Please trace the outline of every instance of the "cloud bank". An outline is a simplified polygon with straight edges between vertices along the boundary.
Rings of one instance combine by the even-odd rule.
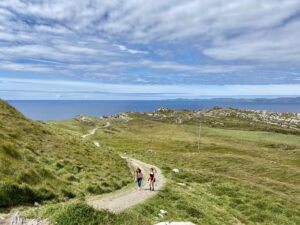
[[[0,78],[24,73],[45,76],[52,76],[61,80],[70,79],[111,84],[156,85],[257,85],[300,84],[300,0],[243,0],[223,1],[198,0],[182,1],[176,0],[152,1],[130,0],[125,1],[95,0],[75,0],[71,1],[51,0],[1,0],[0,5]]]

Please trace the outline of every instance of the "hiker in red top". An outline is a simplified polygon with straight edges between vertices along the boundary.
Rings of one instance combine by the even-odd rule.
[[[138,186],[139,190],[141,190],[142,181],[143,177],[143,174],[140,168],[137,168],[135,172],[136,179]]]
[[[155,174],[157,173],[156,169],[152,168],[151,167],[150,172],[148,180],[150,188],[150,191],[154,191],[154,184],[156,180],[155,178]]]

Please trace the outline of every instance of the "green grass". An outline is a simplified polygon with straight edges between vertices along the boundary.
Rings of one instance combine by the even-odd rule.
[[[83,198],[87,195],[107,193],[121,188],[131,182],[131,175],[128,169],[127,163],[115,153],[106,148],[96,148],[89,140],[83,141],[79,136],[73,135],[65,130],[40,122],[30,121],[12,107],[0,100],[0,208],[25,204],[31,204],[35,201],[51,200],[62,201],[72,198]]]
[[[118,224],[127,225],[141,225],[139,224],[147,225],[151,225],[150,220],[143,216],[137,213],[132,212],[130,213],[126,213],[114,214],[110,212],[106,211],[100,211],[96,210],[89,206],[85,203],[81,201],[77,201],[72,203],[62,203],[49,205],[41,207],[37,210],[27,210],[26,215],[27,217],[40,218],[47,218],[47,220],[53,224],[62,225],[100,225],[114,225]]]
[[[121,119],[93,120],[93,124],[76,121],[55,121],[44,123],[27,121],[23,119],[11,121],[13,128],[9,131],[0,121],[0,135],[5,142],[1,143],[1,163],[0,171],[8,182],[15,184],[20,188],[17,192],[21,193],[29,188],[35,193],[47,194],[52,192],[59,199],[74,193],[77,200],[64,203],[50,203],[34,209],[24,210],[32,217],[48,218],[52,224],[152,224],[162,221],[190,221],[196,224],[270,224],[294,225],[300,224],[300,137],[299,132],[262,123],[253,122],[234,117],[221,118],[207,117],[202,118],[201,144],[198,152],[198,138],[199,118],[193,118],[188,110],[173,113],[174,117],[156,118],[137,113],[130,114],[132,120],[125,122]],[[129,182],[129,171],[124,161],[117,156],[118,153],[126,153],[138,159],[156,165],[161,168],[167,180],[167,184],[156,196],[137,206],[117,215],[104,211],[96,211],[77,199],[89,193],[99,194],[117,189]],[[108,121],[112,123],[110,127],[100,129],[85,141],[79,140],[80,136],[97,126],[104,125]],[[188,119],[183,124],[175,124],[176,114]],[[160,208],[169,211],[164,219],[158,216]],[[97,148],[89,143],[96,140],[103,147]],[[181,172],[173,173],[172,168],[178,168]],[[19,113],[12,118],[23,118]],[[187,186],[181,186],[177,183],[185,183]],[[60,190],[67,188],[66,192]],[[49,192],[43,192],[46,188]]]
[[[209,124],[204,124],[202,129],[200,151],[197,150],[198,130],[198,123],[189,122],[184,124],[176,124],[171,121],[153,119],[137,114],[132,114],[132,119],[128,124],[117,120],[112,121],[112,127],[98,132],[93,138],[106,145],[111,146],[117,151],[129,154],[144,161],[154,164],[162,168],[165,175],[168,179],[167,187],[154,198],[142,205],[128,211],[128,213],[133,211],[145,216],[153,222],[164,221],[191,221],[197,224],[235,224],[239,223],[252,224],[300,224],[300,208],[299,204],[300,194],[300,135],[290,135],[286,130],[279,133],[277,129],[273,130],[272,126],[254,131],[252,127],[248,129],[246,125],[234,127],[231,122],[231,126],[213,127]],[[160,208],[168,211],[167,217],[163,219],[157,218]],[[175,174],[170,171],[174,168],[178,168],[181,173]],[[187,187],[181,187],[176,183],[186,183]]]

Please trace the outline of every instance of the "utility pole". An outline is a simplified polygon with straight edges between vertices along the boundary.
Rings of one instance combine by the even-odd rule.
[[[200,120],[199,127],[198,140],[198,151],[200,151],[200,144],[201,132],[202,124]]]

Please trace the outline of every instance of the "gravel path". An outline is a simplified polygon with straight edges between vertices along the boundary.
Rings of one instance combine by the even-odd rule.
[[[92,199],[88,199],[87,202],[88,204],[96,209],[106,209],[112,212],[117,213],[134,206],[142,203],[146,200],[154,196],[161,189],[165,182],[165,179],[161,172],[161,170],[157,167],[132,158],[126,157],[121,157],[127,160],[130,165],[135,168],[140,167],[144,175],[142,190],[138,190],[137,185],[133,188],[114,192],[104,196],[94,197]],[[34,219],[30,220],[23,217],[18,213],[9,218],[5,218],[0,215],[0,225],[48,225],[48,223],[44,221],[39,221]],[[156,178],[155,187],[155,191],[149,191],[149,185],[147,181],[150,168],[154,168],[157,172],[155,176]],[[92,130],[87,134],[82,136],[83,140],[89,136],[94,135],[97,130],[102,127],[97,127]],[[109,127],[111,123],[107,122],[103,127]],[[99,145],[98,141],[97,143],[93,143],[97,146]]]
[[[83,135],[82,136],[83,140],[84,139],[92,135],[94,135],[99,128],[100,127],[97,127],[95,128],[88,132],[90,133]]]
[[[123,192],[116,192],[116,194],[111,195],[87,200],[87,203],[91,206],[97,209],[106,209],[112,212],[117,213],[136,205],[142,203],[146,200],[154,196],[161,189],[165,182],[165,179],[161,172],[161,170],[155,166],[151,165],[135,159],[131,158],[125,158],[134,168],[138,167],[141,168],[144,174],[143,187],[140,191],[137,188],[137,186]],[[151,166],[157,170],[156,179],[155,191],[150,191],[149,186],[147,181],[148,179],[148,173]]]
[[[95,134],[98,129],[102,128],[106,128],[110,126],[110,122],[107,122],[106,124],[101,127],[97,127],[89,131],[89,132],[90,133],[80,136],[84,139],[90,136]]]

